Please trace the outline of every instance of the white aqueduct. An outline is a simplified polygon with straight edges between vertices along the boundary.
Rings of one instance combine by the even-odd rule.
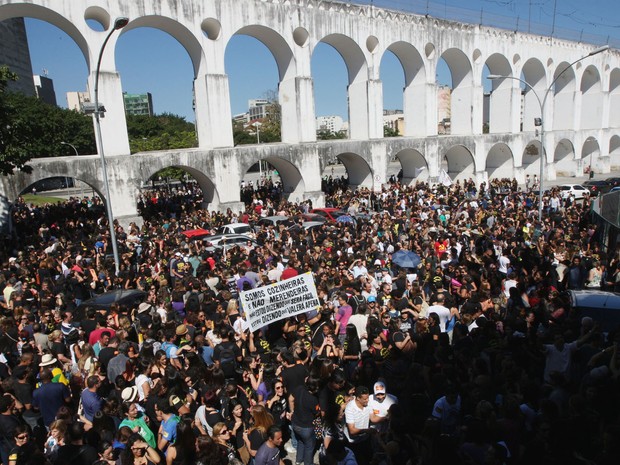
[[[473,178],[479,183],[491,177],[524,177],[538,172],[540,152],[545,153],[545,178],[554,179],[557,173],[581,175],[590,162],[596,172],[609,172],[612,167],[620,167],[620,53],[614,49],[587,58],[573,66],[569,65],[597,48],[593,45],[351,4],[321,0],[0,0],[0,20],[16,17],[31,17],[49,22],[67,33],[79,47],[87,64],[92,89],[99,50],[116,17],[127,16],[130,24],[112,36],[101,64],[100,97],[107,111],[102,127],[114,215],[124,220],[137,218],[136,195],[142,182],[167,165],[185,169],[198,181],[211,208],[239,207],[239,183],[245,172],[261,158],[277,168],[290,201],[312,199],[315,205],[322,205],[321,174],[328,161],[338,157],[346,167],[351,184],[377,188],[386,181],[388,162],[395,157],[401,162],[405,181],[412,182],[419,167],[426,167],[424,176],[437,177],[443,164],[454,179]],[[185,48],[193,66],[196,124],[200,147],[194,149],[139,153],[130,156],[120,77],[114,62],[114,49],[120,35],[139,27],[152,27],[167,32]],[[236,34],[250,35],[263,43],[273,54],[279,73],[278,95],[282,113],[282,143],[233,147],[229,85],[223,62],[227,45]],[[315,111],[311,59],[316,46],[323,41],[338,50],[348,70],[349,140],[315,141]],[[0,193],[10,201],[32,182],[51,176],[69,176],[82,180],[101,193],[103,184],[97,155],[32,160],[33,173],[2,177]],[[390,50],[401,62],[405,79],[403,94],[405,137],[383,138],[383,86],[379,76],[382,57]],[[451,135],[438,135],[436,67],[442,57],[452,73]],[[517,79],[494,80],[490,97],[488,133],[483,133],[483,69],[486,64],[491,74],[524,79],[534,90],[523,88]],[[545,146],[542,152],[533,120],[542,116],[545,130]],[[536,95],[542,99],[549,88],[543,116]],[[93,30],[87,20],[98,21],[104,30]]]

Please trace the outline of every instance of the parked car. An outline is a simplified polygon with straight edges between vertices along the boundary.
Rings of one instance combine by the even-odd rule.
[[[320,215],[326,218],[328,221],[335,222],[339,216],[347,215],[347,212],[337,208],[329,207],[324,208],[316,208],[311,210],[311,213]]]
[[[584,181],[583,186],[589,189],[591,196],[597,196],[601,194],[604,194],[610,191],[612,187],[612,185],[606,181],[600,180],[589,180],[585,182]]]
[[[112,304],[116,304],[123,308],[131,309],[135,308],[146,299],[147,293],[141,290],[133,289],[119,289],[117,290],[109,291],[82,302],[76,309],[74,314],[74,318],[77,322],[84,318],[86,308],[92,308],[96,310],[109,310]]]
[[[613,187],[620,186],[620,177],[611,177],[604,180],[609,183]]]
[[[283,223],[286,227],[290,227],[295,222],[287,216],[278,215],[276,216],[271,216],[262,218],[257,221],[255,225],[255,229],[257,232],[264,226],[268,227],[269,226],[277,226]]]
[[[590,192],[587,188],[582,185],[578,184],[565,184],[560,186],[559,185],[560,195],[563,199],[567,198],[571,194],[573,195],[574,199],[579,200],[577,199],[582,199],[587,196],[590,196]]]
[[[611,192],[615,192],[620,191],[620,186],[615,186],[617,187],[613,187],[610,191]]]
[[[218,228],[216,232],[217,235],[229,234],[242,235],[253,238],[255,237],[254,231],[250,225],[246,223],[233,223],[225,225]]]
[[[246,235],[242,234],[217,234],[209,236],[203,238],[203,242],[207,243],[213,246],[227,246],[240,245],[254,247],[259,246],[258,242],[254,239]]]
[[[620,293],[594,290],[573,290],[568,292],[570,299],[570,304],[572,309],[576,314],[578,318],[587,316],[592,318],[599,326],[601,331],[606,332],[610,332],[620,328]]]
[[[211,234],[212,233],[208,230],[202,229],[194,229],[190,230],[186,230],[181,232],[181,234],[187,238],[189,240],[196,240],[201,239]]]

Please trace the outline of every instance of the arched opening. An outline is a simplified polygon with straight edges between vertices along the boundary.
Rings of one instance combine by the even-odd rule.
[[[11,46],[17,53],[21,47],[28,46],[30,63],[23,61],[23,70],[11,69],[21,75],[19,85],[26,84],[28,86],[20,89],[29,95],[35,95],[32,73],[54,80],[53,87],[56,97],[56,102],[59,106],[68,107],[65,98],[66,92],[83,88],[89,74],[88,65],[89,50],[87,42],[80,32],[70,21],[53,11],[41,6],[23,3],[0,5],[0,21],[10,20],[3,24],[9,36],[3,36],[3,46]],[[28,60],[28,57],[16,57],[17,60]]]
[[[590,177],[596,172],[600,171],[599,165],[600,163],[600,147],[598,141],[593,137],[588,137],[584,142],[581,153],[581,160],[583,168],[584,173],[590,173]]]
[[[356,153],[347,152],[337,155],[337,159],[343,165],[346,172],[346,179],[349,187],[353,189],[360,187],[372,188],[373,184],[372,172],[369,165],[365,159]]]
[[[341,34],[332,34],[323,38],[313,51],[312,60],[312,73],[314,82],[316,113],[319,118],[323,117],[340,116],[345,122],[343,128],[347,130],[349,139],[366,139],[369,135],[369,125],[367,87],[368,74],[366,61],[364,55],[357,44],[350,38]],[[346,67],[345,81],[340,78],[342,67],[337,65],[333,68],[325,69],[327,62],[335,64],[337,62],[344,63]],[[319,102],[332,96],[337,99],[323,107]],[[346,106],[342,107],[339,102],[346,101]],[[346,108],[346,114],[342,115],[342,108]]]
[[[541,149],[541,145],[539,140],[533,140],[526,146],[522,155],[522,163],[521,163],[524,175],[528,175],[528,174],[532,176],[540,174],[540,159],[542,150]]]
[[[38,205],[49,203],[56,203],[63,202],[67,200],[86,199],[90,201],[101,202],[103,198],[95,188],[82,180],[69,176],[52,176],[35,181],[23,189],[19,194],[27,203],[31,203]]]
[[[512,76],[512,69],[508,60],[504,55],[497,53],[490,56],[485,63],[482,73],[483,95],[483,122],[482,133],[501,133],[510,132],[511,128],[512,108],[512,91],[514,83],[513,79],[496,79],[490,80],[486,77],[490,75],[503,76]]]
[[[620,169],[620,136],[615,135],[610,138],[609,146],[610,166],[612,171]]]
[[[380,65],[380,75],[383,92],[383,117],[382,121],[384,137],[395,137],[405,135],[404,103],[403,91],[405,87],[405,82],[403,68],[397,56],[388,49],[383,55]]]
[[[294,78],[291,85],[291,78],[294,71],[294,59],[290,49],[282,37],[272,30],[264,26],[252,25],[243,28],[236,32],[227,45],[225,55],[225,65],[229,81],[231,104],[233,119],[233,133],[235,144],[279,142],[287,138],[294,139],[293,134],[297,132],[296,123],[294,89]]]
[[[567,62],[563,62],[558,65],[554,74],[554,79],[556,79],[553,90],[554,94],[553,121],[553,130],[566,130],[574,128],[575,97],[576,83],[574,70]]]
[[[615,109],[620,108],[620,68],[616,68],[612,70],[610,75],[609,96],[609,106],[610,110],[609,114],[609,128],[616,128],[620,127],[620,111],[613,111],[610,109]]]
[[[494,178],[510,178],[514,177],[514,163],[512,151],[510,149],[505,143],[497,143],[488,151],[486,162],[486,169],[489,179]]]
[[[441,169],[445,171],[451,179],[453,181],[465,180],[470,178],[474,178],[476,170],[473,155],[469,149],[461,145],[457,145],[449,149],[443,157]]]
[[[213,182],[205,175],[194,168],[181,165],[173,165],[161,169],[154,173],[142,182],[138,202],[138,211],[144,220],[151,220],[163,216],[167,218],[179,218],[183,215],[189,214],[198,209],[216,209],[219,205],[219,195]]]
[[[437,69],[438,99],[438,115],[439,133],[450,134],[472,134],[472,71],[470,61],[460,49],[452,48],[444,52],[438,62]],[[447,77],[444,71],[446,67],[449,72]]]
[[[554,152],[554,160],[556,176],[575,176],[577,171],[577,163],[575,159],[575,153],[573,145],[571,141],[567,139],[561,139],[558,143]]]
[[[599,71],[595,66],[591,65],[584,70],[582,77],[580,89],[582,93],[581,118],[581,129],[597,129],[601,127],[602,120],[603,102],[602,85]]]
[[[529,87],[522,83],[521,87],[523,96],[522,105],[523,110],[522,113],[521,127],[523,132],[535,131],[535,118],[545,117],[541,115],[541,108],[540,103],[544,97],[546,89],[546,73],[543,64],[537,59],[532,58],[527,61],[523,67],[520,78],[529,84]]]
[[[396,156],[401,165],[402,171],[402,178],[401,182],[405,185],[410,185],[418,181],[427,181],[429,177],[428,164],[422,153],[414,149],[406,149],[397,153]]]
[[[400,103],[403,111],[401,127],[398,135],[417,136],[427,135],[427,124],[425,116],[426,100],[426,80],[423,60],[417,49],[410,44],[403,42],[396,42],[389,46],[381,62],[381,78],[383,85],[384,109],[388,110],[393,101]],[[388,79],[389,75],[396,75],[403,71],[404,80]],[[386,118],[390,119],[390,115],[385,115],[384,122]],[[398,117],[394,118],[398,121]]]
[[[189,30],[174,20],[160,16],[145,16],[137,18],[121,31],[115,50],[117,68],[122,78],[124,103],[130,147],[132,152],[186,148],[199,146],[195,126],[197,118],[194,109],[194,83],[197,75],[203,73],[204,59],[200,45]]]

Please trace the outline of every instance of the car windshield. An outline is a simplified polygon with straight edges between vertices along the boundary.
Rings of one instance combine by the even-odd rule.
[[[561,190],[570,190],[571,188],[571,186],[561,186]]]

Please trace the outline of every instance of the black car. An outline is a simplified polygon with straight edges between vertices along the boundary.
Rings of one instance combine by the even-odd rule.
[[[84,317],[85,310],[88,308],[92,308],[96,310],[109,310],[112,304],[116,304],[123,308],[130,310],[136,307],[146,299],[147,293],[143,291],[135,289],[120,289],[107,292],[82,302],[77,308],[75,312],[75,318],[77,322]]]
[[[613,186],[606,181],[602,180],[589,180],[581,184],[585,187],[590,191],[592,197],[609,192]]]
[[[620,186],[620,177],[611,177],[604,180],[611,185],[613,187]]]

